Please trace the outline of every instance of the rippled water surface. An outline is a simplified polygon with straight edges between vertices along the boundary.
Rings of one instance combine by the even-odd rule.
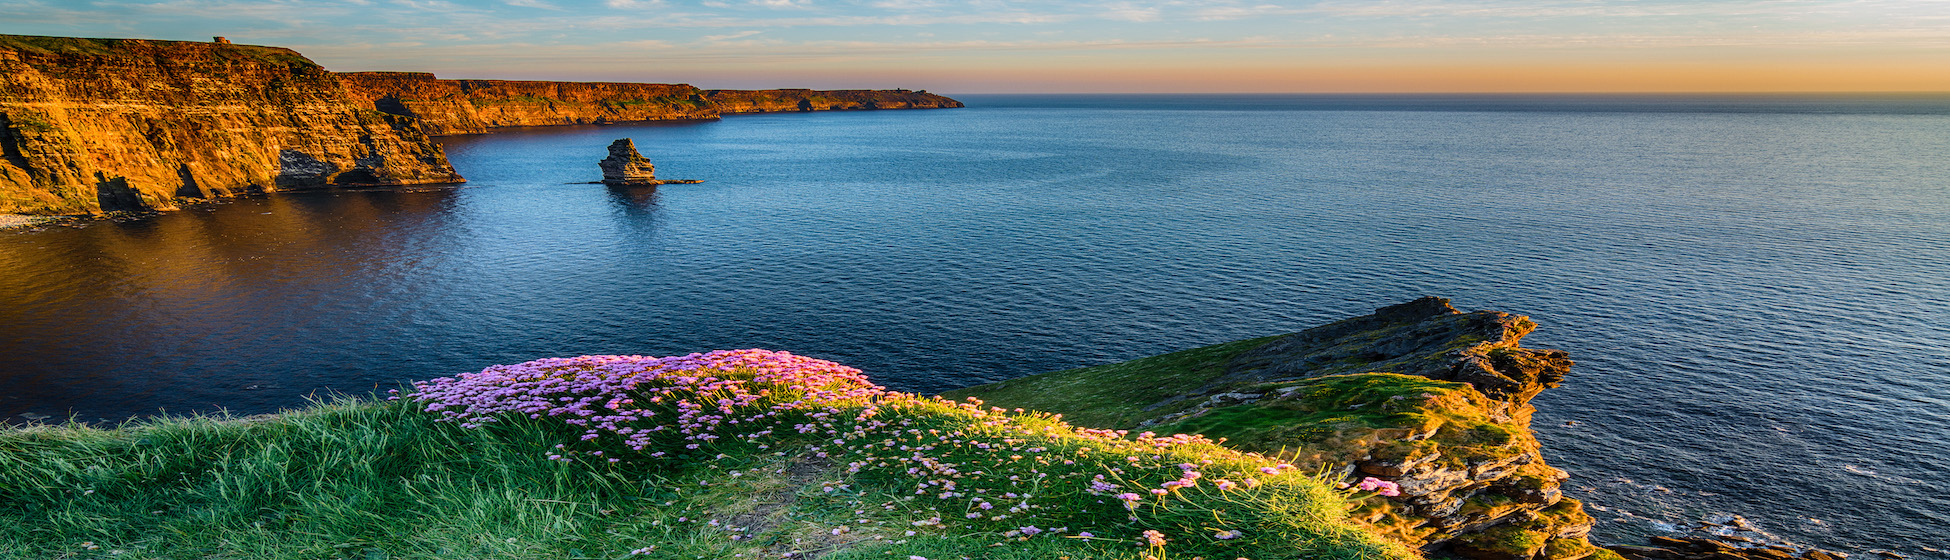
[[[594,353],[668,354],[725,348],[767,347],[850,363],[896,389],[930,391],[1294,330],[1428,294],[1533,316],[1543,327],[1526,345],[1569,350],[1580,363],[1564,386],[1540,396],[1537,424],[1551,462],[1574,473],[1571,493],[1593,504],[1601,539],[1618,543],[1717,513],[1739,513],[1789,540],[1846,550],[1892,548],[1928,558],[1950,538],[1950,289],[1950,101],[1940,98],[1406,97],[967,97],[970,109],[744,116],[706,123],[534,129],[444,140],[464,187],[292,193],[227,202],[141,220],[0,236],[0,416],[113,419],[159,411],[265,413],[329,391],[356,392],[534,358]],[[628,189],[589,185],[608,142],[633,137],[665,177],[705,179],[703,184]]]

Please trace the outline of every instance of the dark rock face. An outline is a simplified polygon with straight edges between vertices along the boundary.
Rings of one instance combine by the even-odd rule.
[[[654,167],[650,161],[639,154],[632,140],[627,138],[614,141],[608,148],[608,157],[598,163],[603,172],[603,183],[609,185],[654,185],[659,183],[654,176]]]

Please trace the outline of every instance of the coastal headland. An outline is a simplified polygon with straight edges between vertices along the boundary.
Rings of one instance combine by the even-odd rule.
[[[1231,342],[1126,362],[1037,375],[930,396],[887,391],[846,365],[763,350],[722,351],[673,357],[599,356],[546,359],[422,382],[392,401],[344,402],[235,420],[156,419],[105,429],[73,424],[0,430],[0,508],[19,514],[20,523],[0,528],[0,545],[30,553],[110,549],[138,558],[207,554],[282,557],[325,551],[403,558],[434,550],[467,550],[487,556],[869,558],[892,557],[1076,558],[1215,557],[1356,559],[1646,560],[1836,560],[1820,550],[1691,539],[1653,539],[1654,547],[1599,547],[1589,541],[1592,518],[1560,486],[1570,474],[1549,466],[1530,428],[1531,398],[1563,380],[1572,365],[1566,353],[1518,346],[1538,326],[1527,317],[1495,311],[1460,312],[1443,299],[1428,297],[1296,333]]]
[[[433,135],[490,133],[496,128],[719,118],[734,113],[961,107],[961,103],[942,96],[917,91],[703,90],[690,85],[439,79],[430,74],[403,72],[333,73],[291,49],[226,43],[0,35],[0,214],[73,215],[170,210],[190,202],[247,193],[308,188],[461,183]]]

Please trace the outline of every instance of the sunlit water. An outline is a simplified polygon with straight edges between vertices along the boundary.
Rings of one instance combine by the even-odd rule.
[[[1789,540],[1843,550],[1889,547],[1928,558],[1950,538],[1950,263],[1950,103],[1941,98],[969,97],[970,109],[744,116],[709,123],[538,129],[445,139],[452,162],[470,181],[465,187],[294,193],[239,200],[135,221],[0,236],[0,415],[104,420],[165,411],[259,413],[302,404],[305,395],[393,388],[397,383],[542,357],[596,353],[669,354],[747,346],[780,349],[855,365],[893,388],[926,392],[1303,328],[1427,294],[1533,316],[1543,327],[1526,345],[1568,350],[1580,363],[1564,386],[1539,397],[1537,424],[1552,463],[1573,472],[1572,493],[1595,506],[1601,540],[1620,543],[1720,512],[1741,514]],[[622,189],[587,184],[611,139],[633,137],[667,178],[706,179],[704,184]]]

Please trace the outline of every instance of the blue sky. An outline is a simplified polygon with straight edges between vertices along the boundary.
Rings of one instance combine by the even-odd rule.
[[[710,0],[0,0],[0,33],[199,40],[222,34],[236,42],[292,47],[334,70],[416,70],[457,78],[604,80],[692,83],[704,87],[906,87],[948,92],[1433,91],[1809,91],[1950,90],[1950,1],[1435,1],[1417,2],[1198,0],[1150,1]]]

